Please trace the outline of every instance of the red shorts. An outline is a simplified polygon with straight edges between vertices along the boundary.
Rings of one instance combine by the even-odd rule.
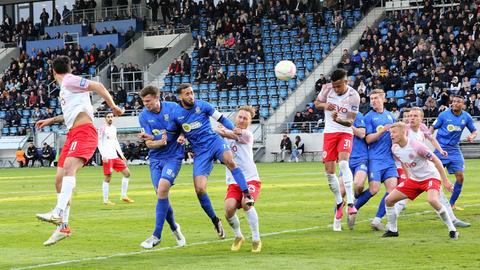
[[[103,162],[103,169],[104,175],[111,175],[114,169],[117,173],[118,172],[122,171],[127,168],[127,166],[124,160],[120,158],[116,158],[114,159],[108,159],[108,161],[107,162]]]
[[[226,200],[230,198],[234,199],[239,203],[237,207],[239,210],[241,207],[241,202],[243,197],[243,193],[238,184],[230,184],[227,189],[227,193],[225,199]],[[254,201],[257,201],[257,199],[259,195],[261,187],[261,181],[252,180],[247,182],[249,191],[251,196],[253,197]]]
[[[440,189],[441,184],[440,180],[434,178],[430,178],[422,181],[415,181],[411,179],[408,179],[401,183],[396,187],[396,189],[406,195],[409,199],[413,200],[419,195],[424,192],[429,190],[432,189],[439,191]]]
[[[69,130],[67,134],[67,138],[64,144],[60,155],[58,161],[58,167],[63,168],[66,157],[73,157],[80,158],[84,159],[84,163],[87,163],[94,153],[97,147],[98,141],[98,137],[96,129],[92,123],[83,124]]]
[[[348,133],[340,132],[334,133],[324,133],[323,156],[323,161],[338,161],[338,154],[341,152],[346,152],[351,153],[352,149],[352,145],[353,135]]]
[[[405,173],[404,172],[403,168],[397,168],[397,170],[399,177],[397,182],[397,186],[398,185],[403,182],[407,180],[409,178],[407,178]]]

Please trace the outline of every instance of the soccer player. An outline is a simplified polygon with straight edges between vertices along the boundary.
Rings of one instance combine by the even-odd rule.
[[[447,158],[437,151],[433,152],[437,155],[447,169],[449,174],[454,174],[456,179],[450,201],[452,208],[458,210],[464,210],[455,205],[462,189],[464,178],[464,160],[463,155],[460,149],[459,143],[463,130],[467,127],[471,134],[467,138],[467,142],[471,142],[477,137],[477,131],[474,125],[471,115],[463,110],[464,100],[462,96],[458,95],[454,95],[452,101],[451,108],[444,111],[438,117],[431,128],[432,135],[434,130],[438,129],[436,137],[440,145],[448,154]]]
[[[370,102],[373,109],[365,115],[366,137],[366,141],[368,145],[368,154],[369,162],[368,166],[369,178],[369,188],[359,194],[355,205],[358,210],[372,197],[379,191],[380,185],[383,181],[387,191],[380,203],[379,212],[384,211],[385,207],[384,200],[387,195],[395,188],[398,176],[394,160],[393,159],[391,149],[391,141],[389,131],[391,125],[395,122],[395,118],[392,113],[384,109],[385,95],[384,90],[376,89],[370,92]],[[379,213],[371,223],[371,227],[376,230],[382,230],[381,218],[378,218]]]
[[[104,177],[102,189],[103,187],[103,203],[106,205],[116,205],[109,200],[109,184],[111,180],[111,176],[113,171],[121,172],[123,176],[122,180],[121,195],[122,202],[130,203],[135,202],[127,196],[127,191],[129,182],[130,172],[126,164],[126,159],[122,151],[117,138],[117,130],[113,123],[114,114],[110,112],[105,115],[105,125],[100,129],[98,148],[102,157]]]
[[[200,203],[204,211],[209,217],[214,225],[218,236],[223,240],[226,236],[221,221],[216,215],[206,190],[207,179],[213,168],[213,161],[216,159],[220,160],[230,170],[235,181],[240,187],[247,205],[253,205],[254,201],[249,192],[247,183],[244,175],[242,171],[233,160],[233,154],[228,145],[218,134],[213,131],[210,121],[210,117],[212,117],[226,128],[230,130],[234,130],[234,125],[210,104],[199,100],[195,100],[193,90],[190,84],[186,83],[178,86],[177,93],[179,95],[180,105],[175,111],[171,121],[168,131],[176,131],[180,129],[184,136],[179,136],[179,141],[183,144],[185,137],[189,141],[195,154],[193,168],[193,174],[195,190]]]
[[[332,83],[324,85],[315,102],[317,108],[325,111],[325,120],[323,155],[323,160],[330,189],[334,195],[336,204],[333,228],[334,231],[341,231],[341,220],[343,216],[343,200],[341,194],[339,181],[335,173],[337,160],[342,174],[346,192],[348,211],[348,215],[353,215],[357,213],[354,203],[354,196],[352,187],[353,177],[348,161],[352,150],[353,131],[351,127],[353,124],[358,112],[360,98],[358,92],[347,85],[347,72],[342,69],[336,69],[331,76]]]
[[[427,146],[413,139],[407,137],[407,126],[403,123],[399,122],[394,124],[391,128],[392,151],[395,159],[401,162],[408,179],[401,183],[389,194],[385,200],[387,217],[387,230],[382,237],[399,237],[397,225],[397,214],[395,210],[394,204],[400,200],[407,198],[413,200],[423,192],[427,192],[428,200],[429,204],[434,208],[440,218],[448,226],[450,239],[458,239],[458,233],[444,206],[439,202],[439,190],[441,185],[440,178],[443,182],[443,184],[448,191],[452,191],[452,185],[448,180],[441,162],[438,157],[433,154]]]
[[[76,173],[92,156],[97,148],[98,138],[97,132],[93,124],[93,109],[90,99],[90,92],[94,91],[104,99],[115,115],[120,115],[124,113],[115,103],[105,87],[100,83],[76,76],[71,74],[70,59],[66,56],[59,56],[52,62],[54,77],[60,87],[60,101],[63,113],[62,115],[36,122],[36,127],[39,128],[57,123],[65,122],[68,131],[66,140],[59,158],[56,177],[57,203],[54,209],[47,213],[36,215],[38,219],[58,225],[56,230],[43,245],[51,245],[69,236],[71,231],[68,225],[68,221],[70,208],[69,204],[76,181]]]
[[[177,142],[178,134],[167,133],[166,129],[169,124],[172,113],[178,105],[172,102],[160,102],[160,94],[158,88],[151,86],[147,86],[139,92],[145,107],[139,116],[139,122],[144,132],[141,136],[146,142],[146,144],[149,149],[151,179],[156,192],[158,199],[156,207],[156,218],[155,229],[152,236],[141,243],[141,247],[147,249],[151,249],[160,243],[165,219],[169,224],[172,232],[177,242],[177,246],[184,246],[186,242],[179,225],[175,222],[173,210],[169,201],[169,191],[180,169],[184,155],[183,146]]]
[[[252,197],[256,201],[260,192],[261,186],[261,181],[253,157],[253,134],[248,129],[255,114],[255,109],[251,106],[240,107],[235,119],[235,127],[232,131],[219,126],[216,130],[221,136],[225,138],[234,154],[234,160],[245,174],[249,190]],[[243,208],[252,233],[252,252],[260,252],[262,247],[260,238],[258,216],[255,207],[251,205],[247,205],[243,198],[241,189],[235,181],[231,172],[227,168],[226,173],[226,180],[228,187],[225,202],[225,215],[229,224],[235,232],[235,237],[234,242],[231,247],[231,251],[239,251],[245,239],[241,231],[239,218],[236,214],[237,209]]]

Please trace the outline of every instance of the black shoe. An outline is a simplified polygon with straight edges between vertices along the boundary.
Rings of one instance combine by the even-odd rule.
[[[226,234],[223,227],[221,220],[218,218],[217,217],[215,221],[213,221],[213,222],[215,229],[220,239],[224,239],[226,238]]]
[[[399,233],[397,232],[393,232],[389,230],[387,230],[382,236],[383,238],[390,237],[398,237],[399,235]]]
[[[456,231],[450,231],[449,234],[450,239],[453,240],[457,240],[459,237],[459,233]]]
[[[253,198],[250,194],[244,194],[243,197],[245,201],[245,203],[246,205],[252,207],[250,206],[254,206],[254,202],[255,202]]]

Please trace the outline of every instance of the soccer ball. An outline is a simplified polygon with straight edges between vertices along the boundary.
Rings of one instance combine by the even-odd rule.
[[[275,69],[275,76],[280,80],[287,81],[295,77],[296,73],[296,68],[295,64],[291,61],[287,60],[283,60],[276,64]]]

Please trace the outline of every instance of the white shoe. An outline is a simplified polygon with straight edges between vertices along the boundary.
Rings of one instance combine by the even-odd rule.
[[[39,220],[55,224],[55,225],[59,225],[62,221],[62,217],[58,214],[54,213],[53,209],[52,211],[42,214],[36,214],[36,216]]]
[[[342,231],[341,219],[338,219],[334,218],[333,229],[333,231]]]
[[[60,229],[61,228],[59,228],[55,230],[48,240],[43,243],[44,246],[49,246],[55,244],[60,241],[68,237],[70,237],[71,233],[71,231],[69,227],[68,227]]]
[[[140,244],[140,246],[146,249],[151,249],[160,243],[160,239],[159,239],[155,236],[152,235],[152,236],[148,238]]]
[[[371,229],[375,231],[385,231],[385,226],[380,222],[372,221],[370,225]]]
[[[172,231],[172,233],[176,240],[178,246],[182,247],[186,245],[186,240],[184,236],[181,231],[180,225],[177,222],[176,225],[177,229],[174,231]]]

